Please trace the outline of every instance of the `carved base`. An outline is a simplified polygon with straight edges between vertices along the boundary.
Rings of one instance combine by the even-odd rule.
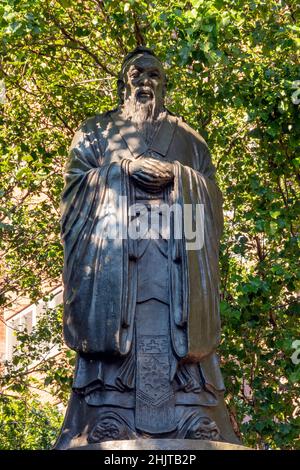
[[[219,442],[206,440],[186,439],[139,439],[135,440],[128,440],[110,441],[94,444],[90,444],[86,446],[74,447],[69,450],[176,450],[180,451],[185,450],[251,450],[250,448],[240,445],[223,442]]]

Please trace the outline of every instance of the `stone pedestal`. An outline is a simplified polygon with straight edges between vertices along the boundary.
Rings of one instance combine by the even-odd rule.
[[[97,444],[91,444],[86,446],[76,447],[70,450],[103,450],[107,451],[112,450],[165,450],[181,451],[188,450],[251,450],[250,448],[240,445],[223,442],[219,442],[206,440],[178,439],[140,439],[138,440],[130,440],[108,441]]]

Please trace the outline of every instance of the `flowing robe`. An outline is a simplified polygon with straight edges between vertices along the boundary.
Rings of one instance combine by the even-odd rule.
[[[218,249],[223,223],[221,194],[214,180],[214,170],[207,146],[202,137],[181,120],[168,114],[156,134],[149,148],[131,123],[124,120],[119,112],[109,112],[89,119],[82,124],[74,136],[65,175],[65,187],[62,198],[62,211],[61,230],[65,256],[63,279],[64,285],[64,334],[67,345],[72,349],[82,354],[124,357],[130,353],[133,337],[137,287],[136,256],[136,242],[128,237],[129,206],[134,203],[133,184],[128,174],[129,161],[150,152],[174,164],[175,177],[173,185],[164,190],[164,196],[169,205],[179,204],[184,212],[186,204],[203,204],[204,210],[203,224],[204,242],[202,247],[196,250],[187,250],[184,222],[181,239],[176,239],[171,225],[169,257],[170,313],[171,339],[174,352],[178,359],[201,362],[201,368],[206,384],[222,391],[223,384],[215,353],[220,337]],[[119,236],[103,236],[113,229]]]

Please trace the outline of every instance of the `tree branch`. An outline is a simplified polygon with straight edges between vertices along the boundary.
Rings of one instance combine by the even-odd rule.
[[[64,37],[77,44],[79,49],[87,53],[103,71],[104,71],[112,76],[116,76],[116,74],[109,69],[99,58],[96,54],[89,49],[85,44],[78,39],[73,36],[66,30],[64,26],[60,24],[54,16],[50,14],[45,12],[46,16],[48,16],[59,29],[62,33]]]

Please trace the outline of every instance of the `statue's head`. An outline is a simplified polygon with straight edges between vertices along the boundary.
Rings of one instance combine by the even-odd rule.
[[[123,62],[118,82],[118,90],[120,103],[128,108],[133,106],[150,107],[157,110],[163,109],[166,86],[166,76],[163,67],[161,63],[152,50],[145,47],[139,46],[127,55]]]

